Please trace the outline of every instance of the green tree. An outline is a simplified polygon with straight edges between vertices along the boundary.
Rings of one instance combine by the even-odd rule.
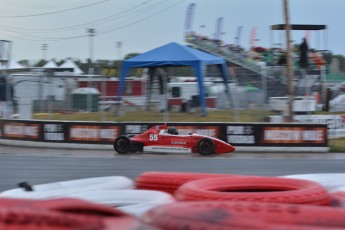
[[[125,56],[124,60],[126,60],[130,58],[134,57],[141,54],[139,53],[129,53]]]
[[[29,61],[25,59],[26,60],[22,60],[18,61],[18,63],[24,66],[29,66]]]
[[[34,66],[35,67],[41,67],[43,66],[48,62],[46,61],[42,59],[38,61]]]

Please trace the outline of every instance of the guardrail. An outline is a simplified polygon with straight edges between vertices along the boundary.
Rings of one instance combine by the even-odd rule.
[[[169,122],[168,126],[174,126],[178,129],[180,134],[186,134],[191,132],[204,135],[216,137],[235,146],[238,152],[244,151],[259,152],[328,152],[327,124],[276,123],[220,123],[216,122],[212,123],[191,123]],[[115,138],[120,135],[129,135],[142,133],[152,126],[157,125],[162,123],[153,123],[131,122],[127,123],[107,122],[91,122],[57,121],[19,120],[0,120],[0,144],[7,145],[58,148],[97,149],[113,149],[112,144]]]

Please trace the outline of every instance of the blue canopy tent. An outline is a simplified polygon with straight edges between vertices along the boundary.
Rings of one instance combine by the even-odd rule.
[[[229,74],[228,72],[226,63],[224,59],[220,57],[195,49],[194,49],[174,42],[170,43],[124,61],[122,65],[121,73],[120,78],[120,83],[118,89],[118,99],[120,102],[122,96],[125,83],[125,79],[130,68],[145,68],[177,66],[191,66],[194,70],[198,82],[200,98],[200,104],[203,112],[203,116],[207,114],[206,107],[206,103],[204,89],[204,71],[207,65],[220,65],[223,78],[227,94],[229,95],[228,84],[228,78]]]

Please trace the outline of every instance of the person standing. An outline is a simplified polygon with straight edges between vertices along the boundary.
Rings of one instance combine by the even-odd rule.
[[[306,38],[303,38],[303,40],[299,48],[299,65],[301,74],[301,78],[299,83],[298,92],[299,90],[298,94],[303,94],[303,93],[307,96],[311,95],[310,94],[310,86],[308,86],[307,69],[309,64],[308,59],[308,53],[309,49]],[[303,88],[305,88],[305,92],[302,91],[304,91]]]
[[[13,113],[13,102],[14,92],[12,84],[11,84],[8,82],[7,81],[6,76],[1,76],[0,79],[0,113],[1,117],[5,119],[9,119],[12,117]]]
[[[309,63],[308,62],[308,53],[309,49],[306,38],[303,38],[303,40],[299,48],[299,64],[301,69],[305,69],[307,68]]]

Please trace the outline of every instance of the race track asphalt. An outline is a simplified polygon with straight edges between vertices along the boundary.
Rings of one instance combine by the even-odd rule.
[[[308,173],[345,173],[345,153],[236,153],[236,152],[214,157],[202,157],[196,154],[175,154],[153,153],[122,155],[114,154],[114,151],[104,150],[80,150],[18,147],[4,146],[0,146],[0,175],[2,175],[0,182],[0,191],[15,188],[19,182],[26,181],[32,184],[36,184],[91,177],[110,176],[119,175],[128,177],[134,180],[140,174],[147,171],[165,171],[223,173],[249,175],[258,175],[277,176]]]

